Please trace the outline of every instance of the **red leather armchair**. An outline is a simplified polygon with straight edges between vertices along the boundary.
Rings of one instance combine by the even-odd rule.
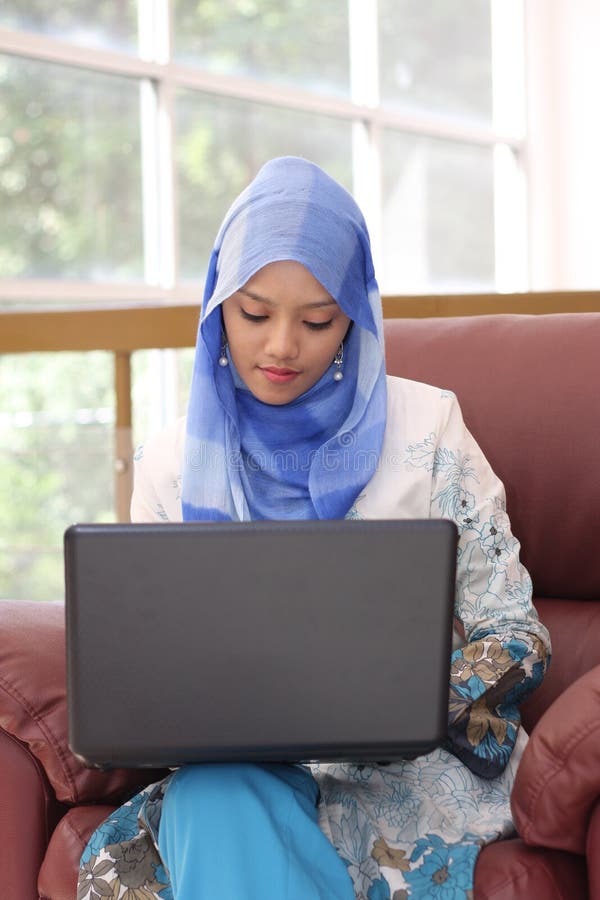
[[[470,318],[386,321],[389,372],[450,388],[458,394],[466,420],[498,474],[504,480],[513,527],[522,544],[522,556],[532,575],[537,608],[553,639],[553,662],[544,684],[523,706],[523,722],[532,736],[520,766],[513,794],[513,810],[519,836],[485,848],[476,867],[475,894],[476,900],[524,898],[600,899],[600,362],[600,313],[545,316],[487,316]],[[119,801],[162,773],[143,771],[98,772],[84,769],[67,748],[63,616],[62,605],[1,601],[0,606],[0,896],[5,900],[75,900],[77,861],[89,834]]]

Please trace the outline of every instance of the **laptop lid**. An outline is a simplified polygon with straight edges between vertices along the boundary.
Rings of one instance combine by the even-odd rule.
[[[387,760],[426,752],[442,742],[447,732],[448,686],[455,583],[456,526],[447,520],[337,521],[104,525],[74,525],[65,534],[67,665],[70,745],[87,763],[103,766],[161,766],[203,761]]]

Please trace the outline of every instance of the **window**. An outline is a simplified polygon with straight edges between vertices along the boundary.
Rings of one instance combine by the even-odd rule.
[[[2,308],[149,302],[198,302],[212,242],[228,205],[269,157],[303,154],[321,165],[356,195],[370,227],[380,286],[385,294],[525,288],[526,284],[522,38],[522,0],[212,0],[2,0],[0,16],[0,302]],[[0,595],[49,598],[61,596],[61,533],[73,519],[105,519],[112,517],[111,450],[112,435],[111,360],[106,354],[31,355],[0,360],[0,467],[7,504],[3,507]],[[190,364],[190,353],[144,351],[134,359],[135,440],[182,412]]]
[[[0,188],[3,216],[0,269],[4,277],[61,279],[72,278],[105,281],[143,280],[144,274],[143,221],[141,185],[140,86],[134,80],[110,74],[75,71],[72,67],[21,57],[4,55],[0,57],[0,75],[3,128],[1,141]]]
[[[182,280],[201,281],[207,266],[214,239],[226,210],[233,199],[249,182],[263,163],[271,157],[280,155],[282,146],[287,154],[317,159],[322,166],[350,190],[352,186],[352,123],[344,119],[296,109],[288,109],[253,101],[183,89],[176,96],[176,182],[179,199],[179,273]]]
[[[519,167],[523,146],[523,100],[522,53],[522,0],[324,0],[244,0],[139,0],[70,0],[57,5],[47,0],[5,0],[0,11],[0,200],[2,206],[0,279],[12,279],[8,296],[27,302],[26,278],[45,279],[47,300],[66,296],[55,278],[139,286],[127,294],[142,299],[197,298],[186,282],[202,282],[208,251],[222,215],[238,191],[271,155],[307,155],[352,189],[366,212],[373,239],[380,284],[384,293],[525,288],[524,203]],[[494,200],[508,195],[513,200],[498,217]],[[98,286],[93,295],[100,300],[118,296]]]

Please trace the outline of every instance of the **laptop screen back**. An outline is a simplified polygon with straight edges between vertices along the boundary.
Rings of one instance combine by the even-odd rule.
[[[386,760],[426,752],[444,740],[447,727],[448,683],[455,579],[456,527],[445,520],[341,521],[72,526],[65,535],[69,720],[71,748],[93,765],[159,766],[211,760]]]

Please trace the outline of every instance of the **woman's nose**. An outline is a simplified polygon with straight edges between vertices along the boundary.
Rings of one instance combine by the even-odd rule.
[[[298,343],[294,328],[290,324],[284,323],[274,323],[270,328],[265,349],[266,353],[272,357],[279,360],[290,360],[295,358],[298,354]]]

